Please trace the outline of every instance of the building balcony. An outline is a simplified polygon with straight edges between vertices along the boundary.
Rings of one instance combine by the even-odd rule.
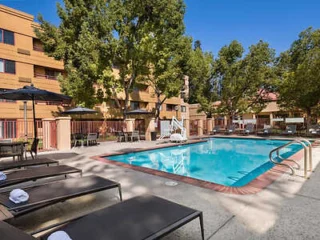
[[[46,79],[51,80],[57,80],[57,77],[56,76],[52,76],[48,75],[35,73],[34,76],[36,78]]]

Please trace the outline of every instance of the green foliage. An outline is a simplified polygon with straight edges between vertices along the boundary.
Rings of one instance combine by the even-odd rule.
[[[107,94],[114,99],[120,91],[124,91],[125,95],[125,101],[124,118],[126,115],[130,94],[136,84],[147,83],[154,87],[157,93],[163,94],[167,97],[176,96],[181,88],[182,71],[184,44],[186,41],[183,36],[184,31],[183,16],[184,18],[185,7],[182,0],[173,1],[163,0],[147,0],[143,1],[137,0],[126,1],[120,0],[107,0],[107,5],[110,12],[112,13],[114,38],[112,42],[107,44],[112,46],[112,61],[119,71],[119,76],[114,75],[111,68],[104,70],[102,80],[103,84],[108,91]],[[173,84],[167,84],[169,80]]]
[[[104,43],[112,41],[112,31],[109,19],[109,14],[104,0],[80,0],[76,1],[68,0],[64,0],[64,7],[57,3],[58,13],[62,23],[57,27],[45,21],[41,15],[38,18],[41,25],[41,30],[36,30],[36,34],[43,43],[45,52],[50,56],[58,60],[63,60],[65,68],[66,74],[59,77],[60,85],[61,83],[62,92],[71,96],[76,104],[82,104],[91,108],[97,101],[96,92],[94,87],[98,81],[103,70],[112,64],[108,61],[110,51]]]
[[[201,48],[201,42],[196,40],[194,49],[191,53],[188,63],[188,70],[187,75],[189,76],[190,82],[189,80],[190,90],[189,103],[199,103],[200,107],[199,111],[204,111],[208,117],[212,117],[212,115],[215,111],[213,103],[218,100],[217,89],[217,85],[213,78],[214,62],[212,53],[208,52],[203,52]]]
[[[280,80],[278,86],[279,95],[280,95],[279,101],[282,107],[286,109],[301,109],[307,114],[309,123],[311,112],[318,106],[320,99],[320,53],[320,29],[315,30],[309,28],[302,32],[301,32],[298,39],[294,41],[289,50],[281,54],[278,60],[277,70]]]
[[[272,87],[274,77],[273,74],[274,50],[269,48],[268,43],[261,41],[249,48],[249,52],[243,57],[244,50],[241,44],[234,40],[230,45],[224,47],[219,51],[219,55],[215,62],[215,67],[214,76],[216,80],[220,82],[221,94],[220,92],[221,104],[218,110],[222,113],[234,117],[239,114],[250,112],[259,112],[264,108],[268,98],[268,94]]]

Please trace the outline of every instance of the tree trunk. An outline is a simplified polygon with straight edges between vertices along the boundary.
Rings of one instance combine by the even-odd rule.
[[[311,124],[311,109],[310,108],[306,110],[306,116],[307,114],[306,119],[307,129],[307,133],[309,133],[309,131]]]
[[[129,89],[127,88],[125,88],[125,101],[123,113],[123,118],[124,120],[127,119],[128,101],[129,103]]]

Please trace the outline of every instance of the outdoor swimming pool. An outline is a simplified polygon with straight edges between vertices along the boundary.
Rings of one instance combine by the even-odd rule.
[[[228,138],[212,138],[205,142],[157,149],[119,155],[108,156],[107,159],[142,167],[149,168],[161,171],[189,177],[227,186],[237,187],[241,187],[247,184],[260,175],[272,168],[275,165],[269,161],[269,152],[273,149],[288,143],[288,141],[278,140],[263,140]],[[302,147],[298,144],[293,144],[280,150],[280,155],[285,158],[299,151]]]

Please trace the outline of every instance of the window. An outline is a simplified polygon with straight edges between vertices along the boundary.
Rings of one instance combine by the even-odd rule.
[[[10,73],[15,74],[15,62],[13,61],[8,60],[0,59],[0,72],[5,73]]]
[[[61,72],[56,71],[52,69],[45,69],[45,74],[49,80],[50,79],[56,80],[57,78],[60,73]]]
[[[17,124],[16,120],[1,120],[0,118],[0,139],[12,138],[16,138],[17,132]]]
[[[135,110],[139,109],[139,102],[133,101],[132,102],[131,100],[130,105],[131,110]]]
[[[44,50],[42,42],[38,39],[34,38],[33,39],[33,50],[43,52]]]
[[[0,30],[0,42],[3,43],[7,44],[14,45],[14,34],[13,32],[1,29]]]
[[[186,112],[186,106],[181,106],[181,112]]]
[[[170,104],[166,104],[166,111],[176,111],[176,105]]]

